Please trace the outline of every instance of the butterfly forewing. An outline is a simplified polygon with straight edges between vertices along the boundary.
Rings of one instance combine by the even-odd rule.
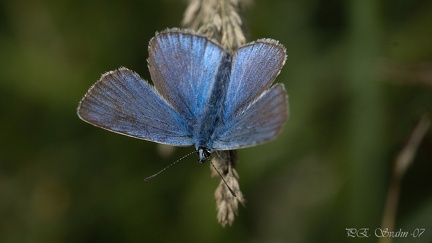
[[[225,53],[223,49],[216,43],[203,36],[199,36],[186,31],[174,29],[159,33],[159,34],[151,40],[149,47],[149,56],[148,60],[150,73],[155,87],[162,96],[181,114],[189,121],[200,119],[200,115],[203,110],[203,106],[208,102],[219,66]]]
[[[193,144],[191,128],[181,115],[164,101],[151,87],[147,82],[143,80],[135,73],[125,68],[120,69],[106,73],[101,78],[88,92],[79,104],[78,111],[79,117],[85,121],[96,126],[118,133],[150,141],[177,146],[189,146]]]

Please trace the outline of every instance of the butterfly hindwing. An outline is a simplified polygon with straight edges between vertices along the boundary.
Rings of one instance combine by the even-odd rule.
[[[283,84],[277,84],[267,90],[256,100],[241,114],[235,118],[216,128],[215,137],[213,148],[219,150],[230,150],[253,146],[272,140],[281,130],[289,115],[288,106],[288,98]]]
[[[91,87],[80,103],[78,109],[78,114],[80,118],[89,123],[107,130],[145,140],[177,146],[189,146],[193,144],[192,139],[192,132],[190,127],[183,117],[163,100],[152,88],[148,83],[140,78],[139,75],[125,68],[120,69],[106,73],[101,78],[95,85]]]
[[[286,60],[286,52],[284,47],[276,41],[271,39],[261,39],[254,42],[242,46],[234,53],[231,74],[231,79],[227,91],[224,107],[224,114],[223,119],[226,120],[233,119],[237,114],[241,114],[254,100],[270,87],[280,72]]]

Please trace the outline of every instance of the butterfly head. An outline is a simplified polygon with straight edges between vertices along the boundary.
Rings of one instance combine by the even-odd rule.
[[[199,158],[198,162],[201,163],[202,163],[206,160],[208,159],[211,154],[211,150],[204,147],[199,147],[197,151],[197,154]]]

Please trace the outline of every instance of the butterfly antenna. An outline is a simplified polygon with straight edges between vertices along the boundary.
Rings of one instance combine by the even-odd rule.
[[[222,175],[219,171],[210,160],[210,163],[212,166],[216,171],[219,175],[229,190],[234,197],[236,197],[236,195],[229,185],[228,185],[226,181]]]
[[[196,152],[194,151],[193,151],[189,153],[175,161],[164,168],[158,172],[150,176],[145,178],[144,181],[147,181],[155,177],[163,172],[177,163],[187,157]]]

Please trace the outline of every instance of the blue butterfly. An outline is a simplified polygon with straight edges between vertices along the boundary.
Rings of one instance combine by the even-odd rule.
[[[133,71],[123,67],[103,74],[100,80],[91,87],[79,104],[77,112],[81,119],[95,126],[121,134],[158,143],[176,146],[195,146],[200,162],[204,162],[214,150],[233,150],[252,146],[272,140],[281,130],[288,118],[288,98],[283,84],[279,83],[271,86],[285,63],[286,55],[284,46],[271,39],[261,39],[242,46],[232,53],[227,52],[221,45],[214,40],[187,30],[169,29],[156,34],[149,44],[148,66],[154,86],[150,84]]]

